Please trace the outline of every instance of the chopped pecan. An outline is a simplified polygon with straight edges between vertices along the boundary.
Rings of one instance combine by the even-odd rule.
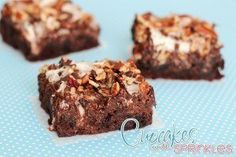
[[[117,82],[113,84],[111,90],[112,95],[116,96],[117,95],[118,95],[120,90],[120,86],[118,82]]]
[[[40,9],[38,5],[34,4],[29,4],[31,5],[27,5],[26,10],[27,13],[34,16],[35,17],[39,16],[40,14]]]
[[[76,94],[76,88],[74,87],[73,86],[70,90],[71,95],[72,94]]]
[[[147,82],[143,82],[139,84],[139,88],[142,93],[147,94],[149,93],[150,89],[150,87],[148,83]]]
[[[55,5],[55,9],[60,10],[62,7],[68,0],[57,0],[56,4]]]
[[[46,21],[46,27],[50,30],[55,30],[59,28],[60,28],[60,23],[57,19],[52,17],[48,17]]]
[[[127,83],[129,85],[133,84],[135,82],[135,78],[131,77],[128,77],[124,75],[123,76],[125,83]]]
[[[25,13],[25,12],[17,10],[18,11],[15,11],[12,17],[12,20],[15,22],[22,22],[26,21],[29,17],[28,14]]]
[[[107,85],[110,89],[112,87],[113,83],[113,76],[114,78],[113,73],[108,73],[107,76],[107,81],[106,79],[107,83]]]
[[[106,78],[106,74],[104,70],[99,68],[100,69],[97,69],[95,70],[96,74],[97,75],[95,79],[98,81],[103,80]]]
[[[59,18],[61,20],[65,20],[69,18],[70,16],[69,15],[64,13],[64,14],[59,15],[58,19]]]
[[[82,85],[88,83],[89,81],[89,75],[87,74],[84,76],[83,77],[81,83]]]
[[[144,79],[142,75],[137,75],[135,78],[135,82],[138,83],[142,82],[143,80],[144,82]]]
[[[129,71],[129,67],[128,66],[124,64],[124,65],[120,67],[119,71],[125,73]]]
[[[40,69],[40,73],[46,73],[48,69],[49,66],[47,65],[45,65]]]
[[[206,35],[208,35],[208,37],[213,38],[217,38],[217,36],[215,32],[209,25],[205,24],[206,25],[200,24],[195,27],[195,28],[197,32],[205,36]]]
[[[100,87],[99,86],[99,84],[91,80],[89,80],[89,84],[95,87],[96,88]]]
[[[110,89],[102,88],[103,89],[99,89],[98,92],[104,96],[107,97],[107,96],[111,96]]]
[[[82,86],[80,86],[76,89],[80,92],[84,91],[84,87]]]

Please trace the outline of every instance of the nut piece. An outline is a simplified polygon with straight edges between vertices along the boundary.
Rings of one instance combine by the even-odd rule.
[[[100,87],[98,86],[100,85],[95,82],[91,80],[89,80],[89,84],[95,87],[96,88]]]
[[[139,84],[139,88],[142,93],[147,94],[149,93],[150,89],[150,87],[148,83],[147,82],[143,82]]]
[[[98,81],[103,80],[106,78],[106,74],[104,70],[102,69],[96,69],[95,71],[97,76],[96,77],[95,79]]]
[[[60,24],[56,19],[52,17],[48,17],[46,23],[46,27],[50,30],[54,30],[60,28]]]
[[[118,95],[120,90],[120,86],[118,82],[117,82],[113,84],[111,90],[112,95],[116,96],[117,95]]]
[[[87,83],[88,81],[89,83],[89,75],[86,74],[82,79],[81,85],[82,83],[82,85]]]
[[[210,24],[203,24],[201,25],[197,25],[195,28],[197,32],[203,35],[205,35],[209,37],[210,38],[217,38],[217,36],[215,32],[214,31],[211,26],[208,25]]]
[[[48,65],[44,65],[39,71],[41,74],[46,73],[48,69]]]
[[[16,10],[13,15],[12,18],[13,21],[16,22],[22,22],[26,21],[29,17],[28,14],[25,13],[25,12],[18,10]]]
[[[70,93],[74,95],[75,93],[76,95],[76,89],[77,88],[73,87],[70,89]]]
[[[110,89],[102,88],[103,89],[99,89],[98,92],[105,97],[111,96],[111,90]]]
[[[80,86],[76,89],[80,92],[83,92],[84,91],[84,87],[82,86]]]
[[[125,76],[125,75],[121,76],[126,80],[124,80],[126,84],[127,83],[129,85],[133,84],[135,82],[135,78]]]
[[[125,73],[129,71],[129,67],[125,64],[122,66],[121,66],[119,70],[121,70],[119,71]]]
[[[137,75],[135,78],[135,83],[140,83],[144,81],[144,77],[143,79],[142,75]]]

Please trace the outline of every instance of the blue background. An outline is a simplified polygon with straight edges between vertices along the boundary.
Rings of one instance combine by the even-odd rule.
[[[171,128],[173,124],[179,129],[198,128],[197,143],[208,144],[232,144],[236,147],[236,120],[235,116],[236,112],[236,60],[236,52],[235,43],[236,35],[235,31],[236,25],[236,0],[227,0],[223,1],[217,0],[116,0],[77,0],[84,10],[88,11],[94,14],[102,27],[101,39],[102,47],[68,55],[72,59],[78,61],[89,61],[100,60],[106,58],[120,60],[118,59],[126,60],[131,56],[130,49],[132,45],[130,29],[136,13],[142,13],[146,11],[151,11],[158,15],[163,16],[172,13],[184,13],[191,14],[200,18],[216,23],[220,39],[224,46],[222,50],[222,54],[226,62],[224,73],[226,77],[220,81],[209,82],[203,81],[182,81],[160,80],[148,80],[154,86],[158,103],[157,112],[166,129]],[[0,41],[0,130],[0,156],[6,157],[13,156],[87,156],[95,157],[107,156],[141,156],[171,156],[176,155],[172,152],[152,152],[144,145],[137,148],[131,148],[125,145],[119,133],[99,139],[84,141],[79,141],[75,144],[70,144],[61,146],[57,146],[52,140],[49,134],[40,124],[33,111],[30,97],[38,95],[37,76],[39,68],[46,63],[53,63],[58,62],[59,58],[54,59],[41,62],[32,63],[25,60],[23,56],[17,51]],[[193,156],[203,156],[208,154],[199,154]],[[230,156],[236,156],[234,147],[234,153]],[[183,154],[179,156],[185,156],[189,154]]]

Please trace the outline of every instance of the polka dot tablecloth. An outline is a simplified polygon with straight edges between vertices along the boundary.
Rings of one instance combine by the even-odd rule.
[[[171,129],[174,125],[176,129],[182,129],[197,128],[196,143],[216,145],[223,144],[230,144],[233,148],[231,153],[220,155],[223,156],[236,156],[235,152],[236,142],[235,134],[236,132],[236,120],[235,116],[236,112],[236,48],[235,43],[236,35],[235,31],[236,25],[235,19],[236,11],[236,0],[217,1],[211,0],[191,0],[187,1],[175,0],[144,0],[134,1],[121,0],[117,1],[101,0],[99,2],[94,0],[77,0],[84,10],[90,11],[95,15],[101,26],[101,47],[78,53],[71,54],[67,57],[77,61],[89,61],[100,60],[104,58],[127,60],[131,55],[130,50],[132,45],[130,29],[134,18],[135,13],[142,13],[146,11],[151,11],[159,15],[166,15],[172,13],[187,13],[216,23],[220,39],[224,46],[222,50],[222,54],[226,62],[224,73],[226,77],[219,81],[210,82],[200,81],[148,80],[154,87],[158,104],[156,110],[164,129]],[[121,137],[121,132],[116,132],[106,137],[83,140],[79,140],[69,144],[63,144],[59,145],[53,141],[51,135],[40,123],[33,109],[33,105],[31,98],[38,95],[37,76],[39,68],[44,64],[58,62],[59,58],[40,62],[32,63],[25,60],[21,53],[13,49],[1,41],[0,46],[0,137],[0,157],[11,157],[20,156],[24,157],[41,156],[50,157],[55,156],[108,157],[115,157],[122,156],[126,157],[163,156],[217,156],[217,153],[206,153],[194,154],[185,152],[178,155],[172,151],[151,151],[145,143],[135,148],[127,146]],[[131,134],[131,138],[136,136]]]

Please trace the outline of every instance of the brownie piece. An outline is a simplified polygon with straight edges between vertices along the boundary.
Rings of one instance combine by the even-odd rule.
[[[28,60],[33,61],[46,59],[55,57],[75,51],[83,50],[94,47],[99,45],[98,37],[99,35],[100,29],[93,17],[93,16],[81,10],[80,7],[74,4],[68,0],[26,0],[22,1],[12,0],[5,4],[2,10],[2,16],[0,22],[1,33],[4,41],[9,44],[15,48],[20,49]]]
[[[196,80],[201,79],[210,80],[223,78],[221,72],[224,67],[224,61],[220,53],[222,46],[219,42],[215,29],[215,25],[187,15],[173,15],[162,18],[156,16],[151,13],[146,13],[141,15],[137,15],[132,28],[133,38],[135,45],[133,49],[133,58],[137,66],[145,77],[152,78],[160,78],[183,79],[192,79]]]
[[[135,118],[139,121],[141,128],[152,123],[153,106],[155,105],[155,100],[153,88],[146,82],[140,72],[132,61],[126,62],[105,60],[100,62],[91,63],[85,62],[74,63],[70,60],[62,58],[58,65],[53,64],[42,67],[38,78],[41,106],[50,116],[49,122],[50,126],[49,129],[57,132],[59,137],[71,136],[79,134],[96,134],[120,129],[122,122],[128,118]],[[135,123],[128,123],[125,129],[130,129],[135,128]]]

